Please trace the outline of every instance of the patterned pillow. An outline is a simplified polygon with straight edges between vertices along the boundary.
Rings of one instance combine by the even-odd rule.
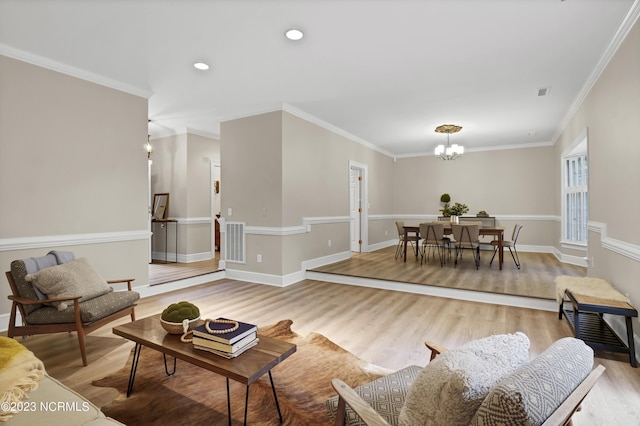
[[[519,332],[514,334],[504,335],[496,335],[470,342],[457,349],[445,352],[427,365],[410,387],[399,418],[400,425],[422,425],[426,424],[443,425],[468,425],[480,405],[493,386],[494,386],[529,360],[530,341],[525,334]]]
[[[86,258],[79,258],[79,259],[63,264],[42,269],[35,273],[26,275],[25,280],[31,283],[50,298],[74,297],[81,296],[80,302],[111,292],[111,288],[103,278],[95,271]],[[60,311],[67,309],[69,305],[67,302],[54,302],[53,304]]]
[[[541,425],[584,379],[590,372],[593,366],[593,350],[582,341],[571,337],[567,337],[559,340],[528,364],[523,366],[496,386],[489,394],[483,402],[471,423],[473,425],[491,426],[496,425],[512,426],[527,425]]]

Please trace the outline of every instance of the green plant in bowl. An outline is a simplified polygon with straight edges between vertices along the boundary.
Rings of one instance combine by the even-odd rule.
[[[187,322],[189,330],[200,318],[200,311],[197,306],[189,302],[183,301],[171,304],[161,313],[161,323],[164,329],[170,333],[175,334],[182,334],[184,331],[184,323]]]

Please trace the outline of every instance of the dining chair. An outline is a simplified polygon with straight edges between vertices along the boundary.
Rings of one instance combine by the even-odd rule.
[[[446,245],[450,240],[450,239],[444,236],[444,223],[440,222],[433,222],[431,223],[422,223],[419,225],[420,231],[420,236],[423,238],[421,264],[428,257],[429,253],[426,249],[434,249],[434,257],[437,250],[441,266],[441,268],[444,264],[444,252]]]
[[[480,223],[474,222],[467,222],[463,224],[452,224],[452,231],[456,242],[455,245],[455,266],[457,266],[458,258],[462,256],[463,249],[469,249],[473,252],[476,269],[479,269],[480,259],[480,248],[479,235]]]
[[[404,241],[405,239],[404,232],[405,234],[404,225],[404,221],[400,220],[395,222],[397,229],[399,241],[397,247],[395,255],[396,259],[403,254]],[[419,237],[416,235],[407,235],[407,242],[411,244],[417,257],[418,251],[418,247],[416,247],[417,242],[419,241]]]
[[[506,247],[508,248],[511,254],[517,269],[520,269],[521,264],[520,263],[518,254],[516,248],[516,244],[520,231],[524,225],[516,224],[514,227],[511,240],[503,240],[503,248]],[[495,257],[499,244],[498,240],[494,240],[489,243],[494,247],[494,252],[490,262],[490,266],[491,265]]]

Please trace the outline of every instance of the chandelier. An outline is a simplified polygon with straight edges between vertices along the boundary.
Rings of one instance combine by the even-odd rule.
[[[443,160],[453,160],[460,156],[464,153],[464,147],[456,144],[450,145],[450,134],[459,132],[463,127],[451,124],[445,124],[437,127],[435,131],[439,133],[447,133],[447,145],[440,144],[436,147],[434,152],[436,156],[438,156]]]

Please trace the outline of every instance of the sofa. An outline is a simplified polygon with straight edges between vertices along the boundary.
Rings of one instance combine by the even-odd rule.
[[[560,339],[539,355],[530,360],[528,337],[521,332],[508,335],[497,335],[473,341],[453,350],[446,351],[434,358],[425,367],[411,366],[354,389],[338,378],[331,382],[338,395],[328,399],[326,405],[336,425],[471,425],[484,426],[563,425],[568,423],[586,395],[604,370],[603,366],[593,367],[594,351],[580,340],[570,337]]]
[[[47,374],[43,363],[30,351],[16,340],[8,337],[0,336],[0,422],[13,426],[63,425],[67,426],[84,425],[113,425],[122,424],[105,416],[98,407],[82,396]]]

